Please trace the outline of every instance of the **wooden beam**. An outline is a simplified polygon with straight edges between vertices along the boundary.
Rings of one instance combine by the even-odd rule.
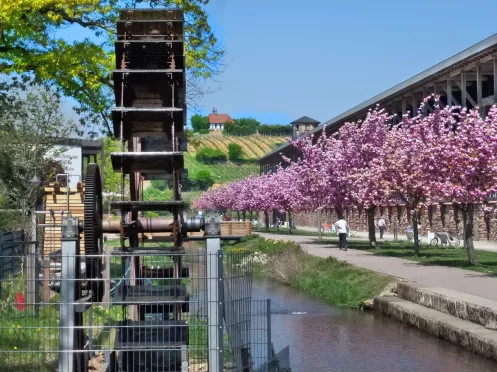
[[[418,114],[418,110],[416,96],[417,95],[413,94],[412,99],[412,115],[413,117],[417,115]]]

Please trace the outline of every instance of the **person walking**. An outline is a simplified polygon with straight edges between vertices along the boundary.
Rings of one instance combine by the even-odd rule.
[[[383,239],[383,237],[386,227],[386,223],[383,216],[382,215],[378,221],[378,226],[380,233],[380,239]]]
[[[336,229],[338,233],[339,237],[339,242],[340,250],[344,250],[347,251],[347,223],[343,217],[344,216],[339,216],[339,220],[335,223]]]

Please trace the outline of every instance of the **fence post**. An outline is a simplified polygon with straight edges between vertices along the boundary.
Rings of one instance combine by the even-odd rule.
[[[219,326],[222,330],[222,312],[220,312],[219,285],[219,262],[220,240],[219,238],[206,238],[207,248],[207,289],[208,311],[208,357],[209,371],[217,372],[218,371],[222,371],[223,367],[222,359],[220,358],[222,351],[220,353],[220,343],[221,341],[219,337]],[[218,323],[221,315],[221,324]]]
[[[82,371],[83,366],[78,365],[81,359],[77,349],[77,333],[81,331],[75,328],[78,326],[75,311],[75,303],[78,295],[78,271],[80,268],[78,264],[79,242],[79,235],[78,228],[79,222],[78,218],[66,217],[62,221],[62,241],[61,250],[62,258],[60,294],[60,324],[59,367],[58,371],[71,372]]]
[[[265,301],[267,301],[267,310],[266,308],[267,314],[267,358],[268,364],[272,357],[272,342],[271,337],[272,339],[271,330],[271,299],[269,298]]]
[[[224,372],[224,329],[223,325],[224,319],[224,271],[223,262],[224,254],[222,249],[219,249],[218,252],[218,313],[218,325],[219,359],[220,361],[219,372]]]

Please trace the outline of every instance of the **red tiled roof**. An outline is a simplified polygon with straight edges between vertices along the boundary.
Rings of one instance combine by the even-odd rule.
[[[229,115],[225,114],[209,114],[208,116],[209,124],[217,124],[234,123],[234,121]]]

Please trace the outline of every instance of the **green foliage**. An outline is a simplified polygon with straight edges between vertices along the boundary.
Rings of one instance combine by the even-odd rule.
[[[202,129],[197,132],[200,134],[204,134],[202,135],[209,134],[209,130],[207,129]]]
[[[196,159],[201,162],[207,164],[211,164],[215,163],[224,162],[227,160],[227,157],[225,153],[224,153],[219,149],[215,149],[207,147],[204,147],[198,151],[196,155]]]
[[[228,146],[228,154],[229,160],[234,161],[238,161],[242,158],[243,154],[243,150],[241,146],[238,144],[234,143],[230,143]]]
[[[266,125],[261,125],[258,129],[259,134],[270,135],[292,135],[292,125],[268,125],[264,124]]]
[[[255,134],[260,124],[256,119],[250,118],[240,118],[236,119],[234,124],[225,125],[223,132],[227,134],[232,135],[245,136]]]
[[[253,118],[237,118],[239,119],[235,119],[236,125],[240,126],[249,127],[258,127],[260,126],[260,122]]]
[[[192,116],[190,121],[191,125],[192,128],[194,132],[199,132],[203,130],[208,132],[209,129],[209,125],[208,116],[204,116],[196,114]]]
[[[206,170],[201,170],[195,174],[193,178],[198,189],[205,191],[206,190],[214,184],[214,180],[210,172]]]
[[[155,188],[161,191],[164,191],[168,189],[168,186],[165,180],[152,180],[151,183],[151,187]]]
[[[167,189],[163,190],[160,190],[153,187],[149,187],[144,190],[144,200],[153,201],[163,201],[172,200],[172,191]]]
[[[100,125],[104,124],[107,131],[111,133],[110,122],[108,115],[114,99],[111,71],[115,68],[114,48],[110,47],[115,39],[115,27],[119,11],[126,8],[182,8],[185,12],[185,50],[188,75],[188,92],[190,100],[200,97],[205,90],[203,83],[221,72],[223,67],[224,50],[219,44],[209,24],[206,8],[207,1],[201,0],[87,0],[71,1],[49,0],[0,0],[0,22],[1,26],[0,49],[0,72],[12,78],[12,85],[23,87],[31,81],[36,81],[48,86],[55,87],[62,95],[73,98],[78,104],[77,112],[85,123]],[[68,28],[83,35],[88,32],[92,35],[81,40],[67,40]]]
[[[121,177],[120,173],[114,171],[112,166],[111,157],[111,152],[120,152],[121,150],[120,142],[117,140],[106,136],[103,140],[105,160],[104,169],[104,180],[103,191],[107,193],[121,193]],[[102,164],[101,155],[97,155],[97,159],[100,164]]]

